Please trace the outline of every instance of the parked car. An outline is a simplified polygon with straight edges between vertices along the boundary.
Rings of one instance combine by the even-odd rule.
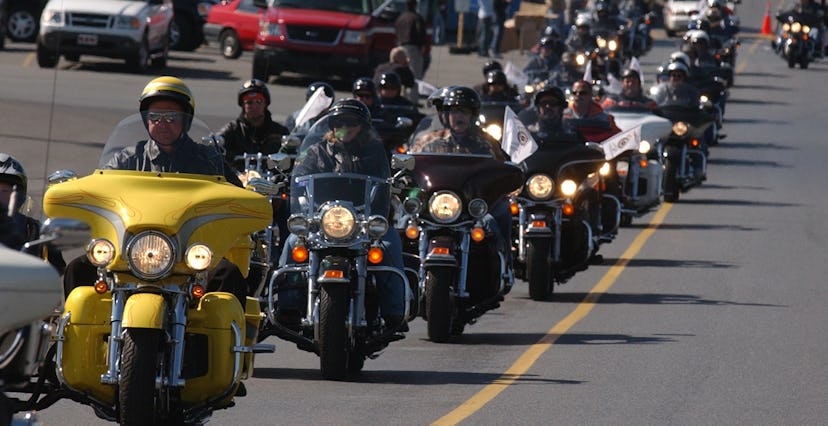
[[[56,66],[61,55],[71,61],[78,61],[81,55],[89,55],[125,59],[128,67],[137,72],[145,72],[150,65],[165,67],[170,46],[170,30],[173,19],[173,5],[171,0],[49,0],[41,16],[39,34],[37,40],[37,60],[40,67],[51,68]]]
[[[6,29],[6,25],[5,25],[7,13],[6,0],[0,0],[0,49],[3,49],[5,45]]]
[[[688,28],[688,24],[700,17],[699,12],[706,8],[706,5],[698,0],[667,0],[663,7],[663,16],[664,26],[666,33],[669,37],[674,37],[679,33],[685,32]],[[731,11],[735,11],[736,4],[740,3],[742,0],[729,0],[724,3]]]
[[[223,56],[230,59],[236,59],[245,51],[252,51],[259,31],[259,20],[265,10],[253,4],[253,0],[228,0],[211,7],[203,28],[204,35],[207,42],[217,42]]]
[[[266,81],[270,75],[278,75],[285,70],[310,75],[325,76],[336,75],[347,78],[372,75],[376,65],[388,61],[388,54],[396,44],[394,22],[405,7],[405,0],[269,0],[253,0],[256,6],[267,9],[262,18],[254,49],[252,76]],[[430,9],[436,3],[421,1],[420,15],[427,17],[434,15]]]
[[[31,42],[35,41],[39,28],[39,22],[41,13],[46,3],[46,0],[6,0],[6,35],[11,41],[20,42]]]

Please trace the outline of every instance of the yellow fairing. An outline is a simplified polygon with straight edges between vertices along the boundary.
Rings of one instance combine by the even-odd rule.
[[[71,313],[71,318],[65,330],[64,350],[62,368],[64,378],[69,386],[79,391],[89,393],[98,400],[112,402],[115,396],[115,388],[101,383],[100,378],[107,370],[108,338],[111,330],[110,321],[112,300],[111,293],[97,294],[92,286],[79,286],[72,291],[66,300],[64,314]]]
[[[122,323],[122,328],[136,328],[161,329],[163,325],[163,319],[165,312],[165,302],[161,295],[149,293],[138,293],[130,296],[127,300],[124,309]]]
[[[207,244],[213,252],[212,269],[224,256],[236,264],[245,275],[251,245],[248,234],[264,229],[272,220],[272,207],[265,197],[227,183],[222,177],[191,174],[140,172],[132,171],[96,170],[92,175],[51,186],[44,196],[44,211],[50,217],[68,217],[81,220],[91,225],[93,238],[107,238],[116,246],[115,260],[108,267],[114,271],[127,271],[128,267],[123,252],[126,237],[148,229],[159,231],[176,239],[178,252],[173,273],[192,273],[183,262],[183,252],[190,245],[197,242]]]

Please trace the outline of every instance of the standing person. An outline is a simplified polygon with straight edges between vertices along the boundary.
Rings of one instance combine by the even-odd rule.
[[[264,81],[256,79],[252,79],[243,83],[238,92],[237,102],[241,110],[240,116],[227,124],[217,133],[225,139],[225,160],[241,171],[240,164],[235,161],[235,157],[247,153],[255,153],[270,154],[278,152],[281,147],[282,136],[288,134],[289,130],[284,126],[272,120],[271,114],[268,108],[271,102],[270,93]]]
[[[504,35],[504,25],[508,15],[508,10],[511,0],[493,0],[493,34],[491,44],[491,49],[492,57],[497,58],[501,58],[500,46]]]
[[[409,58],[404,48],[397,46],[390,51],[389,56],[389,62],[384,63],[377,66],[373,76],[375,83],[379,84],[381,76],[386,73],[392,72],[398,75],[402,85],[407,91],[410,100],[414,94],[412,102],[416,104],[419,93],[417,91],[415,78],[409,64]]]
[[[433,39],[432,41],[434,45],[442,45],[446,43],[446,24],[448,17],[448,0],[438,0],[434,11],[432,24],[433,30]]]
[[[494,8],[493,0],[478,0],[478,20],[477,24],[478,36],[478,55],[482,57],[487,57],[489,53],[488,50],[492,43]]]
[[[406,11],[401,14],[395,21],[397,44],[403,48],[408,56],[410,66],[416,79],[422,80],[424,72],[424,55],[427,49],[427,43],[426,24],[421,15],[417,12],[417,0],[406,0]]]

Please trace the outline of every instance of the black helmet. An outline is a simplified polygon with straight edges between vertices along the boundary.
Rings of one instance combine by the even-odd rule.
[[[554,48],[556,44],[557,40],[552,36],[542,36],[537,44],[541,47],[550,48]]]
[[[667,66],[666,70],[668,74],[673,71],[677,71],[682,72],[685,76],[685,77],[689,74],[689,70],[687,66],[682,62],[673,62],[671,63]]]
[[[306,101],[310,99],[311,96],[315,93],[318,88],[323,88],[325,96],[333,100],[335,96],[334,88],[329,84],[321,81],[311,83],[307,88],[306,95]]]
[[[261,80],[257,79],[251,79],[244,82],[239,90],[238,95],[238,105],[242,107],[243,97],[250,93],[258,93],[262,94],[265,98],[265,104],[270,105],[271,98],[270,97],[269,91],[265,82]]]
[[[490,71],[497,70],[503,70],[501,63],[496,60],[489,60],[484,63],[483,70],[483,75],[486,76]]]
[[[558,29],[557,26],[553,25],[549,25],[544,28],[544,29],[541,36],[542,38],[547,36],[557,38],[561,37]]]
[[[445,86],[436,90],[427,98],[427,102],[438,110],[438,111],[442,109],[444,97],[456,86]]]
[[[630,68],[626,68],[621,72],[620,77],[621,79],[630,78],[634,78],[638,80],[639,81],[641,80],[639,72],[635,70]]]
[[[327,115],[328,117],[329,123],[336,117],[341,117],[345,116],[354,117],[358,119],[363,128],[371,127],[371,114],[369,108],[364,103],[357,99],[351,98],[337,100],[329,110]]]
[[[535,92],[533,100],[537,107],[539,101],[542,97],[551,95],[555,97],[558,101],[561,108],[565,108],[567,104],[565,98],[565,96],[562,90],[552,84],[547,84],[542,88]]]
[[[480,97],[476,91],[468,87],[462,86],[455,86],[444,96],[442,106],[445,108],[456,106],[466,107],[472,109],[473,116],[477,117],[481,104]]]
[[[394,72],[387,72],[381,74],[379,80],[379,88],[388,88],[398,90],[402,88],[401,80],[398,74]]]
[[[489,72],[486,77],[486,82],[490,85],[497,84],[508,85],[507,77],[503,71],[495,70]]]
[[[374,96],[375,96],[377,89],[375,82],[371,78],[367,77],[362,77],[355,80],[352,86],[352,93],[355,94],[358,92],[370,92]]]
[[[5,182],[16,186],[17,195],[14,210],[16,211],[22,204],[26,198],[27,192],[27,176],[21,163],[9,154],[4,153],[0,153],[0,182]]]
[[[605,14],[605,15],[610,13],[610,5],[605,1],[601,0],[596,3],[595,7],[595,11],[597,15]]]

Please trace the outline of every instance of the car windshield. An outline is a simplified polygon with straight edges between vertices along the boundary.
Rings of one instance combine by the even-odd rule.
[[[271,7],[296,8],[337,12],[363,14],[371,14],[371,9],[370,0],[272,0]]]

